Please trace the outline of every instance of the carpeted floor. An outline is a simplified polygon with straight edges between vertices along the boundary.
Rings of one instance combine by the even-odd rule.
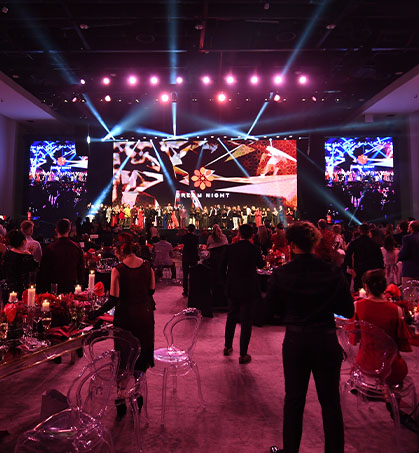
[[[254,327],[249,351],[254,360],[248,365],[238,365],[238,341],[240,326],[237,330],[233,355],[225,358],[222,353],[226,313],[215,314],[213,319],[204,318],[195,352],[195,358],[200,370],[206,409],[200,409],[195,379],[192,374],[178,380],[177,395],[168,390],[166,424],[164,431],[160,426],[161,377],[148,372],[150,424],[146,426],[142,418],[143,447],[145,452],[174,452],[267,453],[272,444],[281,445],[284,386],[281,353],[284,328],[276,326]],[[0,413],[0,430],[8,430],[10,434],[0,440],[0,453],[12,452],[17,438],[22,432],[33,427],[39,420],[42,393],[46,390],[53,388],[65,393],[71,381],[86,363],[84,358],[71,365],[68,357],[64,356],[62,364],[47,363],[0,381],[1,406]],[[345,399],[344,413],[345,425],[346,452],[400,452],[413,453],[418,452],[417,435],[402,427],[402,449],[396,449],[394,441],[394,425],[383,403],[361,404],[358,410],[356,396],[348,395]],[[323,452],[323,435],[321,413],[314,386],[311,380],[306,404],[301,453]],[[165,323],[171,315],[186,307],[186,299],[181,297],[181,287],[161,285],[156,292],[156,347],[164,346],[163,329]],[[122,453],[135,452],[132,417],[129,412],[122,422],[115,422],[115,410],[112,406],[105,420],[112,432],[116,451]],[[403,354],[409,364],[409,374],[419,388],[419,377],[418,352]]]

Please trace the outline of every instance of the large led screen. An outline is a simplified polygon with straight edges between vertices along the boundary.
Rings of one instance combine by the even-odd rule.
[[[331,193],[330,201],[336,213],[342,218],[344,213],[353,214],[355,218],[361,221],[383,221],[396,212],[396,197],[394,183],[393,152],[393,142],[392,137],[330,137],[325,143],[325,163],[326,169],[325,173],[326,183],[330,189]]]
[[[227,140],[215,139],[211,140],[128,141],[122,142],[114,142],[113,166],[114,178],[112,199],[114,204],[120,204],[143,206],[151,204],[161,206],[182,204],[186,207],[209,207],[215,205],[269,207],[281,205],[290,212],[297,208],[297,148],[295,140]]]
[[[88,158],[77,154],[74,141],[34,141],[30,147],[29,193],[28,198],[29,208],[34,218],[39,217],[48,221],[54,221],[61,217],[68,217],[73,218],[85,215],[86,203],[86,186],[88,162]]]

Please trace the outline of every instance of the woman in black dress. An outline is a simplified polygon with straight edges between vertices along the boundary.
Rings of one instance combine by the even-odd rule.
[[[98,316],[106,312],[115,306],[114,326],[130,331],[133,335],[139,339],[141,346],[141,353],[135,366],[135,370],[144,371],[154,366],[154,301],[152,296],[155,289],[155,280],[154,273],[149,262],[135,255],[135,246],[131,234],[123,233],[118,236],[115,252],[121,263],[112,269],[111,278],[110,296],[108,300],[94,315]]]
[[[6,281],[7,288],[3,296],[3,300],[7,301],[10,290],[18,293],[18,298],[20,299],[24,290],[29,287],[29,275],[38,269],[38,264],[30,253],[29,251],[25,251],[26,241],[25,235],[19,230],[12,230],[6,235],[7,243],[12,247],[4,253],[2,261],[2,274]]]

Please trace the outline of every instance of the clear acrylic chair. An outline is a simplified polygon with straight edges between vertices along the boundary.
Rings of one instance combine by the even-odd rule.
[[[343,385],[342,398],[348,393],[355,392],[358,396],[358,409],[360,401],[378,400],[390,403],[396,432],[395,440],[398,448],[401,436],[399,404],[401,399],[407,403],[411,399],[411,408],[414,415],[417,410],[417,401],[415,385],[412,379],[407,376],[401,385],[391,385],[386,382],[386,378],[390,375],[392,363],[398,351],[396,343],[384,330],[372,324],[362,321],[347,322],[344,328],[338,329],[338,336],[345,353],[346,359],[351,365],[350,377]],[[362,349],[361,354],[358,352]]]
[[[177,381],[177,376],[185,376],[192,370],[196,376],[198,391],[198,395],[202,406],[205,406],[201,388],[201,384],[198,366],[192,358],[192,353],[197,340],[199,327],[203,316],[197,308],[187,308],[176,314],[168,321],[164,328],[163,332],[168,346],[154,350],[154,355],[155,367],[150,371],[160,374],[163,378],[162,389],[161,426],[164,426],[165,419],[166,403],[167,381],[169,375],[173,377],[173,389],[176,393]]]
[[[85,340],[83,346],[85,356],[92,361],[105,350],[118,353],[119,360],[113,389],[116,391],[115,400],[117,404],[125,404],[131,406],[134,422],[134,428],[138,452],[141,451],[140,418],[141,408],[138,404],[139,398],[144,397],[144,412],[148,421],[147,404],[147,389],[146,376],[144,372],[135,371],[135,364],[141,352],[140,342],[132,333],[126,330],[112,326],[93,331]]]
[[[15,453],[69,453],[73,452],[82,453],[114,453],[111,433],[103,425],[100,420],[107,407],[111,388],[114,384],[118,363],[118,356],[113,352],[106,352],[86,366],[82,372],[74,381],[68,390],[67,399],[69,408],[47,418],[33,429],[22,434],[18,440],[15,449]]]

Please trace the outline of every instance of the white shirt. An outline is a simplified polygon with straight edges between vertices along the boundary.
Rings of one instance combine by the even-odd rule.
[[[39,242],[35,240],[30,236],[25,235],[26,239],[26,245],[25,250],[30,252],[35,260],[39,263],[40,263],[42,256],[42,249]]]

